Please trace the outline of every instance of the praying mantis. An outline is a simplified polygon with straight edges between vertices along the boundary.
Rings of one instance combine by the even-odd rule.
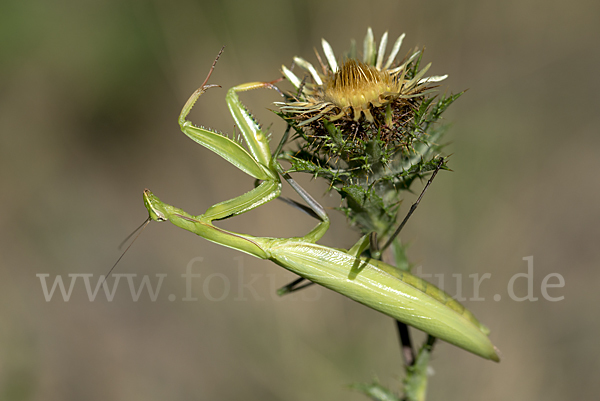
[[[240,101],[238,93],[261,88],[277,89],[272,83],[262,82],[247,83],[230,88],[226,95],[226,103],[248,149],[236,141],[209,129],[194,125],[187,117],[196,102],[205,91],[219,85],[207,84],[215,65],[216,60],[203,83],[190,97],[183,107],[178,119],[181,131],[194,141],[215,153],[259,182],[255,188],[244,194],[212,206],[202,215],[193,215],[163,202],[148,189],[144,190],[143,199],[151,220],[161,222],[166,221],[215,243],[240,251],[261,259],[267,259],[313,283],[319,284],[440,339],[487,359],[499,361],[498,352],[488,337],[489,331],[466,309],[449,295],[426,281],[378,260],[360,256],[369,245],[368,237],[364,237],[348,250],[334,249],[317,243],[329,228],[329,219],[323,208],[283,170],[277,159],[280,147],[272,154],[267,137],[257,122]],[[319,222],[311,231],[302,237],[286,238],[259,237],[232,232],[215,226],[213,221],[240,215],[279,197],[282,185],[281,176],[285,178],[318,218]]]

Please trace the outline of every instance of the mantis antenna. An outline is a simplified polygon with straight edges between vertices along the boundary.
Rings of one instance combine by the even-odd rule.
[[[102,284],[106,281],[108,277],[133,244],[152,220],[149,216],[144,222],[129,235],[126,238],[119,246],[120,250],[126,242],[137,232],[137,234],[131,242],[122,253],[120,256],[104,277]]]
[[[143,230],[148,223],[148,219],[147,219],[139,226],[130,234],[122,241],[118,247],[119,250],[122,250],[123,246],[128,242],[130,238],[136,234],[139,230]]]

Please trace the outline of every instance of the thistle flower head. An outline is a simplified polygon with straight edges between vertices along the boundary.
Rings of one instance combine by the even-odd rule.
[[[401,62],[395,62],[405,35],[401,35],[396,41],[384,65],[388,34],[384,32],[377,51],[371,28],[369,28],[364,41],[363,58],[358,60],[354,55],[338,62],[329,43],[323,39],[322,44],[327,64],[323,63],[321,58],[317,52],[322,74],[309,62],[299,57],[294,57],[294,62],[309,74],[311,81],[302,80],[287,67],[282,66],[282,72],[295,88],[297,93],[290,95],[287,101],[277,103],[282,113],[287,117],[296,121],[298,126],[307,126],[317,128],[320,120],[348,122],[362,122],[372,123],[379,127],[389,127],[408,116],[406,107],[411,104],[410,99],[423,96],[431,90],[430,83],[444,80],[446,76],[423,77],[430,65],[418,72],[409,69],[411,62],[415,61],[421,52],[417,51],[410,52]]]

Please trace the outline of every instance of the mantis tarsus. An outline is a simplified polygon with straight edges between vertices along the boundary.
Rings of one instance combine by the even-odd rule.
[[[280,175],[286,176],[277,160],[277,152],[272,156],[267,137],[256,121],[239,100],[238,93],[259,88],[274,88],[273,83],[257,82],[243,84],[229,89],[226,96],[226,102],[247,146],[247,150],[237,142],[209,129],[196,126],[186,118],[199,97],[208,89],[219,85],[207,84],[214,67],[215,63],[201,87],[192,94],[180,113],[179,124],[183,133],[196,142],[212,151],[260,182],[254,189],[238,197],[211,206],[203,215],[192,215],[176,207],[163,203],[148,188],[144,192],[144,201],[151,220],[170,222],[215,243],[232,248],[262,259],[268,259],[305,279],[328,288],[429,334],[487,359],[499,361],[497,351],[487,336],[489,332],[469,311],[447,294],[426,281],[378,260],[361,257],[362,252],[369,246],[369,237],[364,237],[347,251],[327,247],[316,243],[329,228],[329,218],[321,206],[305,191],[297,185],[292,186],[318,217],[320,221],[312,231],[302,237],[286,238],[257,237],[228,231],[213,225],[213,221],[238,215],[258,207],[278,197],[281,191]]]

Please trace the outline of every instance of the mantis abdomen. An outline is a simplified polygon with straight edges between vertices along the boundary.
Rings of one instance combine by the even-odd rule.
[[[344,295],[360,303],[386,314],[391,317],[424,331],[438,338],[467,350],[484,358],[499,361],[496,350],[487,336],[488,331],[471,313],[449,295],[433,285],[417,277],[379,261],[359,259],[345,252],[323,246],[302,241],[294,242],[273,240],[272,244],[267,251],[271,260],[285,268],[307,279]]]

